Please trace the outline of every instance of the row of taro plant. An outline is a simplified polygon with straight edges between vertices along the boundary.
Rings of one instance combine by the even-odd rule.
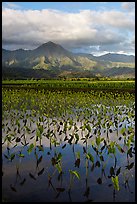
[[[97,184],[102,184],[105,179],[110,179],[109,187],[114,186],[113,194],[115,199],[115,192],[120,190],[120,179],[123,175],[125,187],[129,188],[130,192],[129,181],[132,175],[132,170],[134,166],[134,159],[135,147],[134,140],[135,135],[134,131],[135,119],[135,110],[134,95],[126,93],[119,94],[90,92],[91,93],[53,92],[38,91],[30,90],[26,91],[14,90],[9,90],[3,89],[3,116],[2,127],[3,135],[2,139],[3,149],[3,158],[10,162],[14,160],[22,160],[25,156],[24,150],[27,149],[28,154],[30,155],[34,153],[36,160],[36,168],[34,173],[30,172],[29,175],[32,179],[36,180],[39,176],[45,173],[48,177],[49,184],[57,194],[57,198],[61,192],[68,190],[69,197],[71,201],[71,191],[73,184],[75,178],[80,179],[81,177],[80,171],[82,167],[82,162],[85,161],[86,188],[85,195],[88,199],[90,187],[88,180],[90,176],[90,171],[94,171],[97,167],[101,169],[101,173],[97,180]],[[63,173],[66,174],[68,170],[70,177],[69,186],[54,187],[52,180],[58,172],[59,181],[63,177]],[[68,169],[63,169],[63,163],[66,161],[63,153],[68,146],[72,147],[73,157],[72,166]],[[49,166],[44,166],[39,167],[44,157],[46,149],[45,146],[49,147],[47,154],[50,161]],[[126,155],[126,164],[119,161],[120,155],[124,158]],[[80,143],[80,148],[83,148],[82,156],[76,149]],[[25,184],[26,177],[19,181],[21,185]],[[16,183],[10,186],[13,191],[16,191]],[[19,176],[19,165],[17,165],[17,176]],[[18,146],[18,151],[14,148]],[[58,151],[58,147],[62,148]],[[123,182],[121,181],[121,186]]]
[[[7,150],[5,154],[4,152],[4,157],[11,163],[14,159],[18,164],[18,160],[23,160],[25,156],[24,150],[26,146],[27,151],[30,156],[34,155],[36,159],[36,169],[32,169],[29,173],[30,178],[36,181],[40,175],[46,174],[48,179],[49,186],[51,186],[58,196],[61,192],[68,191],[69,198],[71,199],[71,193],[73,186],[73,180],[76,178],[81,179],[80,169],[84,167],[82,163],[85,159],[85,170],[86,190],[84,194],[85,196],[89,197],[90,181],[90,174],[93,174],[96,169],[100,167],[101,173],[96,179],[97,183],[100,185],[107,181],[109,187],[113,187],[113,193],[115,198],[116,191],[119,191],[123,184],[128,188],[130,193],[130,187],[129,183],[133,175],[134,159],[135,150],[134,143],[134,130],[131,126],[125,129],[121,129],[118,137],[118,141],[108,140],[108,137],[104,138],[97,127],[97,131],[92,132],[92,128],[87,124],[85,124],[83,130],[85,133],[81,139],[77,133],[78,131],[75,126],[75,124],[73,125],[74,133],[68,137],[67,136],[66,128],[70,128],[64,124],[63,131],[65,135],[61,141],[56,140],[54,136],[53,131],[47,131],[45,136],[51,141],[50,148],[46,149],[40,142],[43,132],[42,125],[39,124],[36,134],[36,140],[31,143],[27,145],[22,142],[22,146],[18,151],[14,152],[15,146],[11,147],[13,139],[6,138],[5,142],[7,143]],[[69,164],[69,168],[65,166],[63,170],[63,165],[65,162],[65,158],[63,153],[68,146],[72,147],[72,151],[74,156],[71,160],[71,164]],[[20,176],[19,183],[15,182],[14,185],[9,185],[13,191],[17,191],[18,185],[22,185],[26,182],[26,178],[20,175],[20,165],[16,165],[16,177]],[[67,174],[67,170],[69,171],[70,177],[69,185],[67,186],[60,183],[60,179],[63,179],[63,175]],[[53,185],[53,180],[58,173],[59,184],[56,186]],[[74,150],[79,142],[81,145],[78,151]],[[19,144],[21,138],[17,137],[16,140],[16,144]],[[119,142],[121,136],[124,142],[120,143]],[[109,138],[112,132],[110,130],[108,136]],[[122,163],[119,161],[122,155]],[[45,158],[46,162],[41,163]],[[47,167],[47,160],[50,160]],[[90,139],[95,136],[94,140]],[[83,152],[81,151],[83,148]]]
[[[31,88],[36,88],[40,89],[43,88],[55,90],[65,89],[66,90],[68,89],[73,90],[84,89],[82,90],[91,89],[96,89],[100,90],[105,89],[107,90],[112,89],[126,89],[130,90],[130,89],[134,90],[135,88],[135,81],[89,81],[72,81],[54,80],[38,80],[40,81],[34,80],[15,80],[17,81],[12,80],[10,81],[3,81],[3,87],[10,87],[14,88],[21,87],[27,88],[28,86]]]

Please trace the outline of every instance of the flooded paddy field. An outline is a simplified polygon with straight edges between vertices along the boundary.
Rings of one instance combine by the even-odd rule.
[[[86,92],[62,91],[52,91],[29,89],[16,89],[4,88],[2,91],[2,182],[2,197],[4,202],[100,202],[135,202],[135,98],[134,93],[122,92],[116,92],[90,91]]]

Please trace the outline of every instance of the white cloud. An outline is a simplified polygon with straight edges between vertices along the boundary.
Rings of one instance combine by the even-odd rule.
[[[106,48],[114,47],[122,45],[124,50],[123,44],[128,40],[129,33],[134,35],[134,17],[133,13],[127,13],[113,10],[111,11],[100,11],[82,10],[76,13],[69,13],[56,10],[45,9],[41,10],[17,10],[8,8],[4,8],[2,12],[2,36],[3,46],[11,48],[24,48],[31,49],[40,45],[48,41],[53,41],[71,49],[78,48],[93,46],[99,46],[101,47],[106,46]]]

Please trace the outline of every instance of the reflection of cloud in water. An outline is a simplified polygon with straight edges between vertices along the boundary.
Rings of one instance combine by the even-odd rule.
[[[7,163],[4,158],[3,193],[7,193],[4,195],[8,195],[11,201],[28,201],[33,202],[37,200],[42,202],[47,201],[52,201],[56,202],[69,201],[67,192],[69,184],[69,169],[77,170],[81,176],[81,180],[74,179],[72,187],[72,195],[73,201],[83,201],[86,199],[83,195],[86,189],[86,178],[85,157],[83,153],[83,149],[81,145],[75,145],[75,152],[80,152],[81,163],[79,168],[74,167],[75,160],[74,157],[72,145],[68,145],[63,149],[59,147],[56,147],[56,152],[61,152],[63,155],[62,161],[63,175],[62,186],[65,190],[58,199],[55,199],[56,193],[52,188],[53,187],[48,187],[48,172],[51,176],[56,168],[51,165],[51,159],[54,154],[55,149],[53,148],[51,152],[51,155],[47,155],[47,152],[51,150],[47,147],[45,147],[44,152],[39,152],[38,155],[43,155],[42,161],[39,165],[38,171],[37,172],[43,168],[45,169],[44,173],[40,176],[37,175],[36,170],[36,161],[34,151],[29,155],[28,155],[26,146],[22,152],[26,156],[20,160],[22,161],[19,164],[19,172],[21,176],[21,180],[18,180],[16,187],[17,193],[10,191],[9,185],[14,183],[16,179],[16,165],[19,161],[19,159],[13,160],[12,163]],[[101,175],[101,167],[96,167],[92,172],[91,169],[92,163],[89,161],[88,176],[87,182],[90,187],[90,198],[94,199],[94,201],[112,201],[113,193],[112,191],[113,187],[109,188],[107,185],[111,183],[111,179],[105,178],[103,175],[102,181],[102,185],[97,185],[97,180]],[[120,185],[120,189],[121,195],[118,191],[116,194],[116,199],[119,201],[128,201],[129,197],[129,193],[124,188],[122,174],[119,178]],[[118,160],[117,169],[122,165],[122,173],[126,164],[126,154],[122,154],[118,153]],[[105,170],[106,176],[109,175],[110,167],[114,165],[113,159],[109,157]],[[60,187],[60,182],[58,179],[58,173],[56,172],[52,180],[54,188]],[[129,184],[134,193],[134,176],[129,179]],[[94,157],[94,161],[95,163],[97,158],[94,150],[89,149]],[[29,173],[33,174],[36,178],[36,181],[29,177]],[[19,183],[26,177],[26,181],[22,187]],[[134,199],[134,194],[130,197],[132,202]],[[105,162],[108,155],[103,155]],[[103,196],[109,193],[109,196],[105,197]],[[123,197],[123,193],[126,195]],[[134,175],[134,170],[132,172]]]
[[[52,174],[55,168],[51,163],[51,159],[54,155],[55,152],[61,152],[63,156],[62,158],[63,178],[62,184],[65,189],[68,189],[69,181],[69,169],[77,170],[81,176],[80,182],[75,178],[73,185],[74,187],[72,193],[73,201],[81,202],[86,200],[83,196],[85,189],[85,175],[86,171],[85,162],[85,155],[83,152],[83,146],[84,146],[82,138],[88,134],[86,127],[82,134],[81,126],[90,124],[91,130],[88,136],[93,136],[88,139],[88,150],[94,158],[94,164],[99,159],[92,147],[91,142],[95,141],[96,136],[94,132],[98,127],[97,123],[99,118],[96,116],[92,116],[86,121],[82,116],[80,117],[81,121],[72,116],[68,118],[73,121],[70,122],[67,118],[59,118],[49,119],[49,122],[45,116],[44,119],[44,130],[42,134],[42,144],[44,147],[44,152],[38,152],[38,158],[43,154],[43,158],[36,172],[36,160],[34,150],[29,155],[27,151],[28,146],[23,147],[22,142],[24,143],[24,134],[26,137],[26,143],[35,144],[37,125],[39,117],[29,117],[26,124],[30,129],[27,134],[23,120],[19,118],[20,128],[19,133],[15,118],[9,118],[2,123],[8,123],[8,125],[3,128],[2,137],[2,141],[8,134],[12,139],[15,136],[20,138],[22,136],[21,142],[17,142],[18,147],[12,148],[16,143],[16,141],[11,139],[10,152],[16,153],[15,159],[11,162],[7,161],[3,156],[3,189],[4,195],[7,195],[11,201],[26,201],[34,202],[37,200],[40,202],[44,202],[45,200],[57,202],[68,201],[68,195],[66,191],[61,194],[58,201],[55,197],[56,194],[52,188],[48,188],[48,173]],[[103,175],[102,181],[103,181],[102,185],[97,185],[97,180],[101,175],[101,170],[102,166],[96,167],[91,171],[92,162],[89,162],[88,175],[88,184],[91,190],[90,198],[96,201],[112,201],[112,186],[110,189],[107,185],[111,183],[111,179],[105,178]],[[117,170],[120,166],[122,174],[119,177],[121,191],[121,195],[118,191],[117,194],[116,201],[129,201],[129,193],[124,189],[123,178],[124,180],[123,173],[127,164],[126,151],[124,153],[120,153],[117,148],[116,152],[117,160]],[[108,132],[110,141],[115,141],[123,147],[124,139],[120,132],[122,127],[126,127],[126,133],[128,138],[127,130],[131,125],[130,119],[129,122],[125,119],[124,121],[119,123],[118,125],[123,124],[118,130],[118,137],[117,132],[114,122],[111,126],[112,132]],[[21,179],[26,178],[26,183],[22,187],[18,182],[17,187],[17,193],[10,191],[9,185],[14,183],[16,178],[16,165],[19,165],[19,172],[21,175]],[[110,157],[105,150],[103,153],[104,161],[107,162],[105,169],[107,177],[110,173],[110,167],[114,165],[114,156]],[[133,167],[130,171],[126,169],[127,176],[134,175],[130,178],[129,183],[133,192],[134,192],[134,180],[135,168]],[[73,145],[68,144],[68,140],[64,141],[66,135],[69,140],[73,134],[74,138],[71,143],[76,143],[75,133],[79,134],[79,143],[74,145],[74,153],[73,150]],[[59,144],[55,147],[53,143],[51,151],[50,149],[50,139],[48,139],[48,129],[52,139],[58,140]],[[80,152],[80,168],[75,167],[76,152]],[[61,186],[57,178],[57,172],[53,179],[53,184],[56,188]],[[100,133],[102,138],[107,138],[107,133],[103,131],[106,129],[101,127]],[[7,154],[7,141],[3,146],[3,154]],[[18,158],[19,149],[23,151],[21,152],[26,156],[23,158]],[[69,121],[67,124],[68,128],[65,134],[64,130],[64,121]],[[44,173],[38,177],[37,173],[44,167]],[[29,175],[30,172],[36,176],[36,180],[33,180]],[[130,197],[130,201],[134,201],[134,194]],[[133,158],[129,158],[130,162],[134,162],[134,155]],[[133,131],[134,133],[134,121],[132,121]],[[35,145],[41,145],[38,140]],[[63,150],[62,147],[65,143],[67,144]],[[111,115],[112,114],[108,114],[108,120]],[[121,135],[122,140],[118,140]],[[50,156],[46,153],[50,151]],[[119,119],[123,117],[118,115]],[[8,128],[12,129],[8,132]],[[107,194],[107,198],[103,196]],[[104,122],[103,117],[101,122]],[[114,118],[112,115],[112,121]],[[93,122],[93,117],[94,119],[94,125]],[[72,122],[72,127],[70,124]],[[69,127],[71,127],[69,131]]]
[[[51,132],[49,133],[51,138],[57,140],[61,145],[63,142],[67,134],[68,140],[70,137],[70,135],[75,135],[75,133],[77,133],[79,137],[79,139],[78,143],[82,145],[83,144],[82,137],[83,137],[88,134],[87,130],[82,131],[81,127],[85,124],[86,124],[86,120],[84,119],[78,119],[82,121],[78,122],[74,116],[72,117],[67,118],[63,121],[62,120],[62,118],[58,119],[54,118],[55,119],[48,119],[45,117],[43,117],[45,121],[44,124],[42,122],[39,124],[43,125],[44,131],[43,130],[42,137],[42,144],[47,147],[51,146],[50,145],[50,140],[47,138],[48,130]],[[26,139],[27,143],[34,143],[36,139],[36,132],[38,128],[36,124],[37,124],[38,120],[39,117],[33,117],[27,119],[27,126],[29,127],[30,131],[28,134],[26,128],[25,130],[23,119],[19,119],[20,129],[23,129],[22,130],[18,132],[19,127],[18,129],[16,122],[12,119],[14,118],[8,118],[8,120],[2,122],[4,123],[8,123],[7,127],[3,128],[2,135],[2,140],[4,141],[5,136],[10,135],[8,136],[14,137],[16,134],[16,138],[18,137],[22,137],[20,142],[18,142],[18,145],[21,145],[21,141],[25,140],[22,138],[24,138],[23,134],[25,134]],[[98,128],[96,124],[98,119],[96,115],[95,117],[91,117],[88,122],[91,128],[90,137],[92,134],[92,136],[88,141],[89,144],[91,144],[91,141],[95,140],[96,136],[93,131]],[[117,135],[116,129],[115,126],[111,125],[110,129],[112,130],[111,134],[108,130],[110,140],[116,141],[120,144],[124,143],[122,138],[119,142]],[[118,130],[118,134],[120,137],[120,130],[124,127],[128,128],[131,126],[131,122],[132,122],[132,126],[134,127],[134,122],[135,121],[130,121],[130,119],[128,119],[129,121],[125,120],[117,125],[121,125],[121,126]],[[107,134],[108,133],[104,132],[106,128],[101,127],[100,132],[102,137],[106,139],[107,138]],[[64,121],[67,121],[67,132],[66,134],[63,132],[64,126]],[[11,146],[12,147],[16,144],[16,140],[11,141],[10,147]],[[69,120],[70,119],[71,119],[74,125],[70,125]],[[3,145],[3,149],[7,145],[6,143]],[[101,122],[104,123],[104,119],[102,119]],[[7,132],[9,127],[11,131]],[[119,120],[123,117],[121,116],[120,115]],[[114,119],[114,117],[112,117],[112,122]],[[72,129],[68,130],[70,126],[71,128]],[[61,126],[60,122],[63,122]],[[59,131],[56,130],[59,128]],[[40,141],[36,142],[38,144],[39,142]],[[75,130],[76,126],[77,130]],[[16,127],[16,131],[15,133],[15,129]],[[30,114],[30,113],[31,112],[27,113]],[[74,126],[75,123],[75,127]]]

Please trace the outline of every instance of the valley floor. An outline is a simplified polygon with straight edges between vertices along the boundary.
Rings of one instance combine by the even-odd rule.
[[[85,79],[79,78],[81,79],[73,79],[65,80],[67,79],[57,80],[43,80],[45,79],[37,80],[3,80],[2,83],[2,88],[11,88],[36,89],[55,90],[59,90],[59,91],[63,90],[80,91],[88,91],[92,90],[107,91],[125,91],[134,93],[135,91],[135,81],[133,80],[110,80],[112,81],[106,80],[97,80]]]

